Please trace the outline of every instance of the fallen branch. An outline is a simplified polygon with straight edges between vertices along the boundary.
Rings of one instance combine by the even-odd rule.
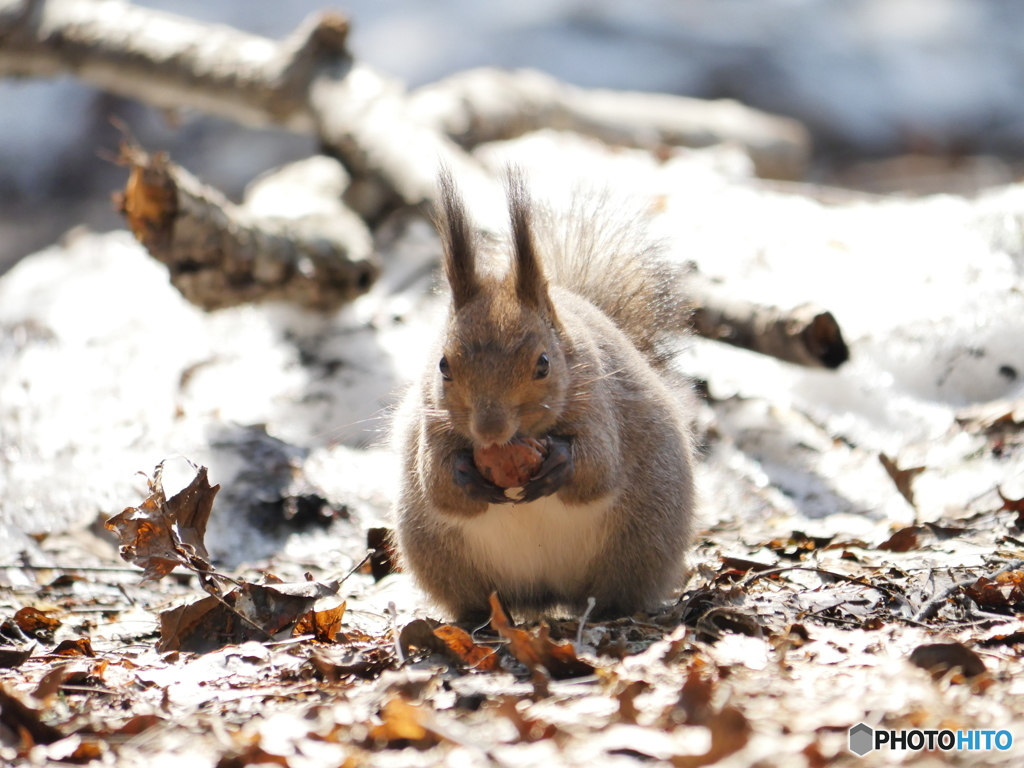
[[[608,144],[646,149],[657,152],[667,146],[701,147],[727,142],[741,145],[752,158],[759,177],[796,180],[805,174],[811,144],[806,129],[797,121],[765,113],[730,100],[709,101],[665,94],[586,89],[568,85],[536,70],[507,71],[491,68],[482,68],[460,73],[412,92],[409,105],[416,118],[432,125],[468,149],[484,142],[508,139],[543,128],[566,130],[598,138]]]
[[[297,131],[312,131],[357,175],[378,179],[408,205],[434,201],[438,162],[448,165],[485,225],[505,210],[499,186],[449,135],[465,145],[543,127],[575,129],[613,143],[654,148],[666,144],[705,145],[722,140],[737,141],[748,148],[760,170],[784,177],[798,176],[808,150],[806,136],[797,124],[728,102],[706,103],[672,96],[585,90],[563,85],[538,73],[471,72],[410,97],[400,84],[353,60],[345,46],[348,22],[333,12],[314,17],[282,42],[113,0],[0,0],[0,76],[52,76],[66,71],[97,87],[164,108],[188,107],[248,124],[278,124]],[[482,89],[501,88],[488,97]],[[477,127],[467,132],[467,119]]]
[[[168,266],[171,281],[190,302],[209,310],[251,302],[283,299],[315,310],[331,310],[367,291],[378,273],[369,232],[356,214],[342,210],[340,199],[334,197],[335,210],[296,218],[253,216],[247,209],[235,205],[160,154],[151,155],[127,143],[122,148],[122,160],[131,167],[129,181],[117,202],[135,236],[156,259]]]
[[[693,307],[692,322],[694,331],[701,336],[805,366],[835,369],[848,359],[849,353],[838,324],[831,313],[813,304],[806,304],[791,310],[769,307],[729,296],[718,284],[694,271],[688,282],[688,289]]]

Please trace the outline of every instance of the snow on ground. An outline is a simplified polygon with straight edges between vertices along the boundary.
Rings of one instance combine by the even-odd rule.
[[[683,151],[661,165],[642,152],[612,151],[575,136],[546,132],[478,150],[481,160],[497,168],[511,159],[525,167],[540,198],[565,199],[572,178],[642,196],[659,212],[653,226],[674,254],[727,281],[735,293],[787,305],[813,300],[833,310],[846,334],[853,358],[837,372],[804,369],[700,339],[691,340],[680,365],[707,382],[715,402],[709,415],[715,434],[703,472],[706,520],[774,515],[782,526],[872,538],[915,516],[877,460],[883,450],[904,466],[927,466],[915,483],[921,519],[964,514],[979,502],[991,503],[997,484],[1010,496],[1024,495],[1024,467],[1019,459],[999,460],[975,437],[952,429],[958,409],[971,403],[1024,396],[1021,190],[1015,187],[993,190],[977,202],[950,197],[875,200],[832,205],[771,189],[747,175],[748,161],[735,148]],[[61,530],[139,502],[145,481],[136,474],[177,453],[211,467],[211,480],[225,485],[207,537],[214,555],[229,563],[260,558],[282,546],[299,558],[304,546],[337,548],[340,565],[362,554],[361,528],[385,520],[397,469],[384,441],[388,407],[420,369],[438,302],[430,291],[437,242],[426,222],[406,217],[389,224],[382,280],[370,294],[331,318],[280,306],[251,306],[205,314],[179,297],[161,268],[125,233],[77,236],[25,260],[0,279],[0,563],[32,545],[22,532]],[[231,510],[231,489],[246,467],[237,427],[261,424],[333,503],[346,505],[354,517],[334,540],[319,531],[281,540],[252,529]]]

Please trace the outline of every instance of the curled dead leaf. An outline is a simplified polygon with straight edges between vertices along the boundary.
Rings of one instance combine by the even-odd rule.
[[[206,467],[199,467],[193,480],[189,485],[170,499],[166,498],[162,484],[163,462],[155,468],[153,479],[148,480],[150,495],[137,507],[129,507],[106,522],[105,527],[119,536],[121,557],[127,561],[144,568],[143,581],[162,578],[179,565],[206,572],[212,570],[204,540],[208,520],[219,485],[209,486]]]
[[[19,609],[14,616],[14,621],[18,628],[25,634],[45,641],[52,638],[53,634],[61,625],[61,621],[56,618],[53,611],[42,611],[30,606]]]
[[[340,632],[347,603],[343,602],[334,608],[321,611],[310,610],[298,619],[293,630],[293,636],[312,634],[317,642],[330,643],[335,641],[335,636]]]
[[[95,657],[95,653],[88,638],[79,638],[75,640],[64,640],[50,653],[53,655],[75,657]]]
[[[466,631],[457,626],[445,625],[434,627],[426,620],[418,619],[406,625],[401,631],[399,641],[404,653],[410,655],[418,650],[442,656],[457,666],[482,671],[494,671],[500,668],[497,652],[492,648],[478,645]]]
[[[541,667],[556,679],[565,679],[593,674],[595,667],[577,657],[571,643],[556,644],[550,639],[548,626],[542,623],[535,635],[511,626],[496,594],[491,593],[490,602],[492,612],[490,622],[493,629],[502,637],[508,641],[508,648],[512,655],[532,672]]]

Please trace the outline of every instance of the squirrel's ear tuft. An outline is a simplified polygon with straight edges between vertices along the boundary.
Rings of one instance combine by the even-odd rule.
[[[441,210],[436,214],[435,224],[441,237],[444,251],[443,262],[444,271],[452,292],[453,301],[456,308],[463,306],[475,296],[480,287],[476,276],[473,234],[468,220],[464,203],[448,167],[444,165],[439,172],[439,183]]]
[[[531,204],[522,171],[514,167],[509,167],[507,179],[507,191],[514,252],[513,272],[516,283],[516,291],[521,303],[540,308],[548,306],[547,282],[536,250],[532,231],[531,212]]]

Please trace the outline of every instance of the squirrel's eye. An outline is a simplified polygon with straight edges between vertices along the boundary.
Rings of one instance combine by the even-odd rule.
[[[439,369],[441,373],[442,377],[445,381],[449,381],[452,379],[450,367],[446,357],[442,355],[439,365]]]
[[[542,352],[537,361],[534,376],[535,379],[545,378],[548,374],[549,370],[549,360],[546,354]]]

